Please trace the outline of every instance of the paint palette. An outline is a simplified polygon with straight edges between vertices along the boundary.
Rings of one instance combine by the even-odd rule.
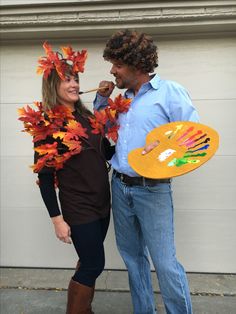
[[[154,129],[147,135],[146,140],[147,145],[157,141],[159,144],[153,150],[146,154],[142,155],[143,148],[133,149],[128,156],[128,161],[131,167],[140,175],[149,178],[169,178],[182,175],[196,169],[209,160],[215,153],[219,144],[219,134],[213,129],[203,124],[187,121],[179,121],[166,124]]]

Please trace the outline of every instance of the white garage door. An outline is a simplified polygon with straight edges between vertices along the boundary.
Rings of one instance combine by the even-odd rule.
[[[234,122],[236,115],[236,41],[232,38],[214,38],[212,39],[189,39],[163,40],[158,42],[160,59],[159,73],[163,78],[175,80],[187,87],[200,114],[202,122],[215,128],[220,133],[220,147],[215,157],[208,163],[193,173],[175,179],[173,184],[174,192],[177,254],[180,260],[185,266],[187,271],[208,272],[236,272],[236,227],[236,185],[234,176],[236,172],[236,147],[235,143],[236,129]],[[16,109],[35,100],[40,100],[41,77],[36,76],[35,71],[38,56],[44,55],[40,43],[33,43],[28,41],[20,44],[7,44],[2,46],[1,65],[1,258],[1,266],[47,267],[74,267],[76,257],[72,247],[59,242],[54,236],[53,229],[35,183],[36,178],[28,167],[32,162],[31,138],[20,131],[23,126],[17,120]],[[78,48],[88,48],[89,56],[85,74],[81,76],[81,90],[96,87],[101,79],[111,79],[109,72],[110,65],[101,58],[104,42],[84,42]],[[113,225],[111,224],[106,243],[106,268],[115,269],[125,268],[115,248]],[[94,94],[83,95],[83,101],[90,107]],[[68,43],[64,41],[60,43],[52,42],[55,48]],[[76,47],[77,43],[69,42]]]

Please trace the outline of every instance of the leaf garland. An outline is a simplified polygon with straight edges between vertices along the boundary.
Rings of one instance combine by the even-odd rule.
[[[82,148],[80,138],[87,138],[86,130],[79,122],[75,121],[72,112],[68,107],[61,105],[56,105],[53,109],[45,111],[42,110],[42,104],[38,102],[34,102],[38,110],[35,110],[28,106],[18,109],[19,116],[19,120],[24,123],[24,128],[23,132],[29,133],[33,138],[33,143],[43,142],[47,137],[51,137],[56,140],[52,143],[48,143],[37,146],[33,149],[40,155],[37,161],[32,167],[34,172],[39,172],[44,166],[53,167],[57,170],[62,168],[64,162],[74,155],[80,153]],[[62,144],[69,149],[64,153],[62,153],[58,146],[58,142],[58,138]]]
[[[88,138],[87,129],[83,128],[81,124],[75,120],[71,109],[63,105],[57,105],[50,110],[44,111],[40,102],[34,102],[36,109],[31,108],[29,105],[18,109],[19,119],[24,125],[23,131],[33,136],[33,142],[35,143],[42,142],[33,149],[38,153],[39,157],[36,163],[30,167],[37,173],[44,167],[53,167],[57,170],[61,169],[66,161],[72,156],[81,152],[82,149],[81,138]],[[124,113],[128,111],[132,99],[124,99],[121,94],[112,101],[109,97],[108,106],[104,109],[99,111],[95,110],[94,113],[94,117],[89,119],[92,129],[93,127],[92,133],[96,134],[100,134],[116,142],[118,138],[118,131],[119,127],[118,122],[118,117],[120,113]],[[53,143],[42,143],[49,137],[54,140]],[[66,152],[63,153],[60,147],[61,145],[66,148]]]
[[[104,137],[104,135],[109,139],[113,140],[116,144],[118,137],[118,132],[119,126],[118,121],[118,117],[120,113],[124,113],[128,111],[132,100],[130,99],[123,98],[121,94],[120,94],[113,100],[109,98],[108,101],[108,106],[104,109],[97,111],[96,109],[94,112],[94,118],[89,118],[91,124],[94,129],[92,132],[95,134],[101,133]]]
[[[63,55],[58,52],[53,52],[51,45],[44,41],[43,47],[47,56],[41,57],[38,60],[39,65],[37,68],[37,74],[43,74],[44,79],[47,79],[53,69],[55,69],[62,80],[65,80],[65,73],[69,63],[72,65],[72,71],[75,75],[79,72],[84,72],[84,68],[85,62],[87,58],[87,50],[82,50],[81,52],[77,51],[77,52],[73,51],[72,46],[62,47]]]

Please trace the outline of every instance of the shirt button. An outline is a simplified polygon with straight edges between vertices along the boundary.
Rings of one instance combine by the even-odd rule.
[[[124,144],[125,143],[128,141],[124,140]]]
[[[129,126],[129,123],[127,123],[126,126]]]

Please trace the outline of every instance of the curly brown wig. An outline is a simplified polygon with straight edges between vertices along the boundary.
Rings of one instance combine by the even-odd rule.
[[[108,61],[120,61],[125,64],[136,68],[140,70],[145,73],[152,73],[158,65],[157,47],[154,43],[152,37],[144,33],[140,33],[126,29],[127,30],[120,30],[113,34],[106,44],[103,55],[104,59]]]

